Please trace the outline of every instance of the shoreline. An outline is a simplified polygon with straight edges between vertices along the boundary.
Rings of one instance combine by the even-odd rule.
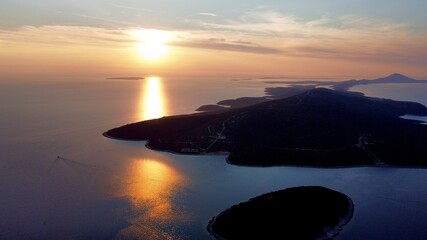
[[[173,153],[171,154],[180,155],[199,156],[205,156],[203,155],[210,156],[228,156],[229,154],[229,152],[223,151],[219,152],[203,153],[190,153],[177,152],[172,150],[168,150],[158,149],[154,148],[149,145],[150,141],[148,140],[131,140],[113,137],[109,135],[104,132],[102,135],[107,138],[109,138],[115,140],[125,141],[134,142],[147,142],[144,145],[147,149],[158,152]]]
[[[344,218],[340,219],[340,220],[336,227],[332,229],[324,228],[325,234],[325,236],[319,238],[322,240],[333,239],[339,235],[339,234],[345,226],[349,223],[352,218],[354,214],[355,207],[353,202],[352,199],[345,195],[347,198],[349,202],[349,212]]]
[[[350,197],[342,193],[337,192],[345,196],[348,202],[348,213],[344,217],[340,218],[337,224],[333,227],[326,227],[326,226],[322,228],[323,233],[316,240],[324,240],[333,239],[338,236],[345,226],[350,223],[351,220],[354,215],[355,207],[354,203]],[[268,192],[259,196],[252,198],[247,201],[238,203],[232,206],[221,212],[217,215],[211,218],[206,228],[206,230],[209,234],[215,238],[221,240],[225,240],[218,234],[213,231],[213,226],[216,222],[221,216],[225,215],[231,211],[232,211],[234,207],[241,205],[243,203],[247,203],[252,201],[252,199],[268,194]],[[302,187],[310,187],[308,186],[299,186]],[[298,187],[290,187],[293,188],[300,188]]]
[[[128,124],[104,132],[103,136],[117,140],[136,141],[147,141],[145,147],[151,150],[181,155],[197,155],[226,156],[226,162],[231,165],[250,167],[265,167],[286,166],[324,168],[376,167],[427,168],[425,161],[421,156],[426,152],[422,147],[422,142],[414,140],[419,139],[424,141],[426,135],[421,136],[427,129],[417,124],[410,123],[420,123],[415,120],[403,120],[402,116],[409,115],[427,116],[427,108],[419,103],[389,100],[380,100],[376,98],[355,96],[351,94],[344,94],[339,91],[323,89],[313,89],[291,97],[269,101],[230,111],[207,114],[186,114]],[[326,115],[319,120],[322,127],[308,130],[302,126],[298,118],[307,119],[303,124],[313,124],[317,109],[325,104],[329,107]],[[225,138],[224,132],[226,128],[232,132],[226,134],[233,141],[217,146],[211,152],[211,146]],[[307,149],[294,147],[304,145],[299,136],[307,136],[313,144]],[[376,147],[376,153],[371,152],[367,145],[371,144],[370,140]],[[275,124],[276,132],[272,131],[272,127],[262,123],[269,121]],[[279,137],[276,131],[286,131],[286,137]],[[253,128],[247,133],[244,124],[252,124]],[[201,137],[212,139],[210,145],[206,148],[207,141],[198,138]],[[187,140],[179,143],[177,136],[185,136]],[[294,123],[296,129],[287,129],[283,121],[289,126]],[[342,118],[333,118],[331,113],[342,114]],[[264,121],[259,120],[256,114],[264,114]],[[399,151],[389,147],[394,144],[400,146]],[[324,134],[328,132],[337,133],[337,137]],[[408,131],[392,131],[399,127]],[[239,142],[243,142],[243,147],[236,148]],[[383,158],[381,162],[376,156],[378,153]],[[177,131],[171,138],[169,131]],[[401,138],[407,138],[412,140],[403,142]],[[269,148],[267,144],[274,144],[275,148]],[[346,144],[342,146],[339,140],[343,140]],[[352,138],[358,138],[358,142],[353,142]],[[397,160],[396,155],[403,159],[408,160]],[[212,134],[211,125],[216,129]],[[347,158],[346,162],[341,161],[343,157]],[[346,104],[350,104],[350,107],[342,107]],[[379,112],[372,116],[371,112]],[[294,146],[288,150],[287,146]],[[261,158],[268,155],[268,159]],[[363,123],[369,121],[368,125]],[[142,127],[143,132],[139,133]],[[241,137],[246,136],[246,140]]]
[[[324,235],[319,237],[318,240],[325,240],[332,239],[338,236],[339,234],[346,225],[349,224],[354,214],[355,209],[353,201],[347,196],[346,196],[349,202],[349,212],[344,218],[340,219],[340,220],[337,225],[333,228],[323,227]],[[230,211],[231,211],[232,206],[219,214],[211,218],[206,228],[207,232],[215,238],[220,240],[224,240],[225,239],[220,236],[215,232],[214,233],[212,228],[217,219]]]
[[[427,166],[411,166],[389,165],[347,165],[327,166],[305,165],[292,165],[288,164],[272,165],[255,165],[235,164],[229,162],[228,157],[230,153],[224,151],[220,152],[198,153],[187,153],[179,152],[168,150],[157,149],[149,145],[150,141],[148,140],[131,140],[110,136],[105,131],[102,135],[107,138],[115,140],[134,142],[146,142],[144,145],[147,149],[158,152],[169,153],[177,155],[198,156],[226,156],[225,161],[228,165],[240,167],[257,168],[262,168],[285,167],[305,168],[328,169],[336,169],[359,168],[368,168],[391,169],[427,169]]]
[[[224,214],[229,211],[230,211],[230,208],[229,208],[225,210],[216,216],[212,217],[208,224],[208,227],[207,225],[206,229],[209,235],[213,236],[215,238],[221,240],[225,240],[222,238],[217,234],[213,232],[212,226],[215,222],[217,218],[223,214]]]

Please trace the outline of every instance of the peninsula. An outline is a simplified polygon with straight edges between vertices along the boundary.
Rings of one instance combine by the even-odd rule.
[[[367,97],[359,94],[319,88],[315,88],[290,97],[268,101],[249,106],[218,111],[167,117],[130,124],[107,131],[104,136],[116,139],[129,140],[147,140],[147,147],[158,150],[184,154],[211,154],[224,153],[229,154],[227,160],[230,164],[252,166],[265,166],[284,165],[325,167],[370,165],[381,166],[406,166],[427,167],[427,127],[414,120],[409,120],[399,117],[406,114],[417,115],[427,115],[427,108],[419,103],[397,101]]]
[[[335,81],[302,80],[294,81],[296,80],[280,80],[280,77],[265,77],[260,79],[271,79],[264,83],[273,84],[287,84],[290,86],[284,87],[269,87],[265,89],[266,96],[258,97],[245,97],[234,99],[223,100],[215,104],[203,105],[199,107],[196,111],[204,112],[209,111],[214,111],[249,106],[258,103],[269,101],[269,100],[280,99],[293,96],[301,93],[305,91],[313,89],[317,87],[323,87],[341,91],[347,91],[352,87],[360,85],[387,84],[427,84],[427,80],[417,80],[401,74],[395,73],[386,77],[368,80],[366,79],[357,80]],[[274,78],[274,81],[270,80]]]
[[[250,199],[250,200],[231,207],[212,219],[207,228],[212,235],[219,239],[301,239],[305,240],[324,239],[331,239],[339,233],[343,226],[347,224],[352,218],[354,207],[352,200],[347,196],[336,191],[322,187],[312,186],[310,187],[296,187],[269,193]]]

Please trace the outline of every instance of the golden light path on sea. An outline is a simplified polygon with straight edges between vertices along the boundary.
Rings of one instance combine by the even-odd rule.
[[[163,161],[152,158],[143,158],[139,159],[132,159],[125,172],[124,183],[120,189],[118,194],[129,199],[134,214],[127,220],[130,225],[124,229],[118,234],[117,238],[132,239],[177,239],[172,232],[163,230],[159,227],[159,223],[163,224],[185,221],[189,217],[175,207],[173,202],[178,190],[186,185],[186,177],[177,170]]]
[[[141,82],[140,91],[140,96],[138,105],[137,114],[138,121],[145,120],[160,118],[167,114],[166,101],[166,96],[163,89],[162,83],[162,79],[158,77],[149,77]]]

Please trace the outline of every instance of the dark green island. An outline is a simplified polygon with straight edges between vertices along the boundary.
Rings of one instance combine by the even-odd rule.
[[[212,235],[219,239],[300,239],[304,240],[313,239],[331,239],[339,233],[343,226],[347,224],[352,218],[354,207],[352,200],[344,194],[338,192],[324,187],[311,186],[309,187],[296,187],[269,193],[253,198],[246,202],[241,203],[228,209],[212,219],[207,228]]]
[[[298,166],[339,167],[368,165],[377,166],[404,166],[427,167],[427,126],[413,120],[402,119],[400,116],[408,114],[415,115],[427,115],[427,108],[419,103],[397,101],[367,97],[360,94],[320,88],[316,88],[288,97],[270,100],[249,106],[185,115],[167,117],[130,124],[107,131],[104,136],[116,139],[129,140],[148,140],[147,147],[158,150],[184,154],[229,154],[227,161],[234,165],[257,166],[291,165]]]

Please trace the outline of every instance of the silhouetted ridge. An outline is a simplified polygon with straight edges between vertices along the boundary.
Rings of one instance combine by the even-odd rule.
[[[359,85],[376,84],[387,83],[427,83],[427,81],[420,80],[416,80],[398,73],[394,73],[386,77],[370,80],[365,79],[359,80],[350,80],[332,84],[334,88],[334,89],[344,91],[346,91],[351,87]]]
[[[414,79],[404,75],[397,73],[395,73],[383,78],[379,78],[375,80],[380,81],[394,82],[399,83],[411,82],[418,81]]]
[[[182,153],[199,154],[225,152],[229,153],[228,162],[233,164],[261,166],[280,165],[330,166],[371,165],[387,165],[426,166],[427,145],[427,126],[410,120],[405,120],[399,117],[406,114],[419,115],[427,115],[427,108],[419,103],[397,101],[367,97],[358,94],[318,88],[287,98],[269,101],[250,106],[205,114],[197,114],[168,117],[131,124],[107,131],[104,135],[109,137],[130,140],[149,140],[147,145],[154,149]]]

